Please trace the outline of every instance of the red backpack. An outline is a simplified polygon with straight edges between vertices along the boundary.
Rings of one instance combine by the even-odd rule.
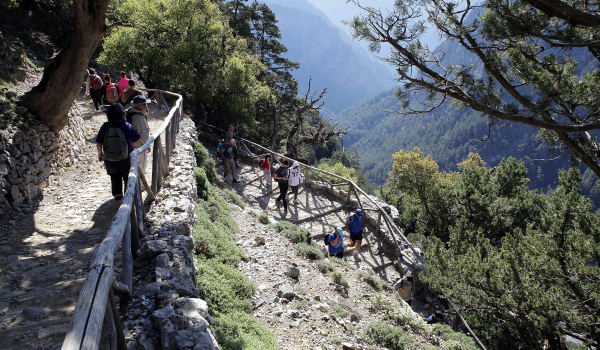
[[[111,83],[106,86],[106,90],[107,98],[108,102],[113,103],[118,102],[119,98],[118,89],[116,85]]]
[[[102,86],[102,82],[99,76],[94,74],[90,76],[90,83],[93,89],[96,90],[100,89]]]

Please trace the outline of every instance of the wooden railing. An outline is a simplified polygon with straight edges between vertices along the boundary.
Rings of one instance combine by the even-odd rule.
[[[150,97],[156,99],[160,110],[164,105],[170,112],[159,130],[152,135],[142,147],[136,149],[130,154],[131,164],[125,195],[104,240],[96,247],[85,283],[79,295],[71,322],[62,346],[62,350],[73,350],[77,349],[96,350],[101,346],[108,349],[126,350],[125,336],[122,329],[114,296],[116,292],[124,298],[131,297],[133,285],[133,259],[139,247],[139,239],[144,236],[143,209],[140,180],[144,185],[149,198],[152,201],[162,186],[163,178],[168,175],[169,156],[174,147],[182,113],[182,97],[174,93],[151,89],[143,89],[154,94]],[[150,187],[142,173],[138,171],[137,155],[142,152],[146,152],[153,143],[152,182]],[[114,262],[115,252],[122,245],[122,283],[117,283],[115,279]],[[176,101],[171,110],[164,95],[175,97]],[[164,149],[161,142],[163,132],[166,140]]]
[[[240,141],[241,144],[250,154],[254,154],[247,148],[246,143],[271,155],[271,159],[277,162],[277,157],[298,163],[303,167],[312,175],[321,180],[329,186],[329,192],[333,193],[334,187],[343,186],[348,186],[347,196],[344,201],[350,205],[352,193],[355,194],[358,204],[363,211],[374,211],[378,212],[378,221],[376,227],[378,233],[381,229],[381,219],[383,219],[394,242],[400,256],[402,256],[418,269],[426,273],[422,266],[424,260],[398,227],[393,222],[385,210],[380,207],[376,201],[351,180],[315,167],[299,162],[253,142],[240,137],[236,136],[236,141]],[[482,349],[486,349],[471,329],[459,311],[450,300],[449,303],[456,313],[457,319],[459,319],[463,325]],[[421,266],[407,256],[402,254],[402,250],[396,237],[396,233],[412,251],[417,259],[421,262]],[[319,174],[323,174],[336,179],[340,180],[340,183],[332,183]],[[361,193],[370,203],[373,207],[364,206],[360,198]],[[214,126],[204,123],[200,123],[210,128],[223,132],[225,131]],[[311,217],[311,219],[329,214],[333,211],[327,211]],[[296,221],[296,223],[307,220],[307,218]],[[337,211],[337,208],[332,209]]]

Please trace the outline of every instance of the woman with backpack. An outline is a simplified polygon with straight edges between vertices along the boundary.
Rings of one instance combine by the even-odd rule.
[[[263,171],[263,176],[260,180],[262,186],[263,183],[263,178],[267,181],[266,182],[267,187],[271,188],[272,186],[272,181],[270,169],[270,155],[266,155],[262,161],[261,160],[260,166]]]
[[[122,71],[120,73],[120,79],[117,83],[119,98],[121,98],[124,91],[128,88],[129,80],[126,76],[126,72]]]
[[[91,68],[88,70],[89,74],[90,88],[89,92],[94,104],[96,110],[99,110],[99,108],[102,104],[102,100],[101,93],[103,85],[102,80],[96,73],[95,69]]]
[[[102,100],[104,105],[111,105],[111,104],[119,101],[119,94],[117,85],[111,82],[111,76],[108,74],[104,74],[104,84],[101,89],[101,94]]]
[[[120,204],[124,195],[123,188],[127,188],[127,183],[130,167],[130,158],[129,154],[134,150],[132,143],[140,141],[141,136],[132,125],[126,122],[126,112],[123,106],[119,103],[112,103],[106,112],[108,121],[103,124],[100,129],[96,138],[98,154],[98,161],[103,161],[108,175],[111,177],[111,191],[116,203]]]

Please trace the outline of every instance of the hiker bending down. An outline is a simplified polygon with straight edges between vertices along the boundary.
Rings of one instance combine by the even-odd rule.
[[[288,161],[284,160],[279,168],[275,172],[274,177],[278,183],[279,191],[280,189],[280,194],[276,200],[276,204],[279,204],[280,201],[282,201],[284,206],[284,211],[287,212],[287,202],[286,197],[288,189],[288,180],[289,174]]]
[[[347,229],[350,234],[350,242],[348,247],[355,247],[353,254],[356,261],[360,261],[361,258],[358,254],[362,244],[363,234],[362,230],[363,224],[364,212],[360,209],[358,209],[346,219],[345,225]]]
[[[399,293],[402,299],[410,306],[414,298],[414,281],[412,276],[406,276],[396,282],[393,286]]]
[[[270,155],[266,155],[264,159],[260,162],[260,166],[263,172],[263,177],[260,178],[261,186],[263,183],[263,178],[266,182],[266,186],[270,188],[272,187],[272,181],[270,169]]]
[[[134,148],[142,147],[149,138],[149,126],[147,118],[147,114],[149,114],[149,110],[147,104],[151,102],[142,96],[135,96],[132,100],[133,106],[127,110],[126,118],[127,122],[133,126],[137,132],[141,135],[141,139],[137,142],[133,142],[132,144]],[[145,173],[147,162],[147,153],[151,152],[150,146],[147,151],[138,154],[138,168],[141,173],[145,175]]]
[[[297,203],[298,190],[299,184],[303,182],[303,176],[300,171],[299,164],[298,162],[294,162],[291,169],[289,169],[289,174],[288,183],[291,189],[291,194],[294,194],[294,198],[292,202]]]
[[[223,160],[224,172],[224,177],[226,181],[227,175],[232,171],[232,183],[238,183],[240,182],[237,177],[235,159],[234,155],[237,153],[236,142],[234,139],[230,139],[228,143],[221,148],[219,154]]]
[[[132,141],[137,142],[141,140],[141,136],[132,125],[126,122],[126,113],[123,107],[120,103],[113,103],[108,108],[106,112],[108,121],[103,124],[100,129],[96,138],[98,154],[98,160],[104,162],[107,173],[111,178],[111,184],[112,194],[117,204],[120,204],[123,197],[123,182],[126,189],[130,165],[130,154],[133,150]]]
[[[329,256],[334,256],[338,258],[342,259],[344,254],[343,231],[341,227],[336,227],[334,231],[326,236],[329,243],[328,248]]]

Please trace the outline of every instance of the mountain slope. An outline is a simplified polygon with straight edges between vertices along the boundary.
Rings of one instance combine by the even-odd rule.
[[[329,92],[325,101],[325,107],[337,113],[347,107],[354,105],[358,102],[374,96],[381,91],[392,87],[391,69],[373,58],[357,43],[351,40],[340,28],[335,25],[321,12],[306,0],[285,1],[281,0],[268,0],[264,1],[276,15],[282,36],[281,42],[287,47],[289,51],[286,57],[300,64],[300,69],[294,72],[294,76],[299,82],[299,93],[304,94],[308,86],[309,77],[313,78],[312,87],[313,91],[319,91],[326,87]]]

